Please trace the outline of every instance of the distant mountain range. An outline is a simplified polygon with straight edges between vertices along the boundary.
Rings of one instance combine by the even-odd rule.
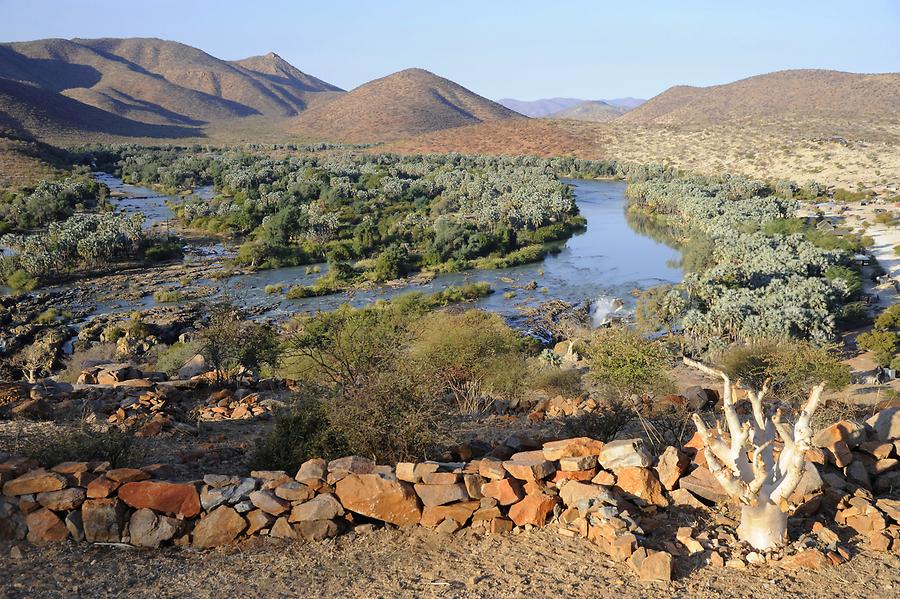
[[[498,100],[499,103],[523,115],[535,118],[575,118],[579,120],[595,120],[600,121],[611,120],[604,115],[611,114],[617,110],[616,116],[642,104],[646,100],[628,97],[602,100],[588,100],[572,98],[553,98],[525,101],[508,98]],[[570,111],[583,104],[581,109],[574,112]],[[603,105],[611,107],[612,110],[605,109]]]
[[[187,139],[236,132],[243,139],[292,139],[301,138],[358,142],[387,142],[438,135],[443,142],[477,150],[493,147],[482,142],[496,137],[508,149],[513,138],[540,154],[553,153],[554,143],[568,150],[592,136],[586,133],[572,134],[564,128],[582,121],[665,126],[742,123],[755,119],[819,119],[827,117],[874,122],[882,118],[895,120],[900,112],[900,73],[869,75],[816,70],[782,71],[706,88],[675,86],[648,101],[632,98],[597,100],[553,98],[531,101],[489,100],[449,80],[422,69],[408,69],[368,82],[348,92],[296,68],[274,53],[233,61],[224,61],[185,44],[150,38],[106,39],[56,39],[0,44],[0,136],[64,143],[134,138]],[[504,131],[512,132],[512,138],[503,140]],[[541,124],[527,117],[542,117]]]

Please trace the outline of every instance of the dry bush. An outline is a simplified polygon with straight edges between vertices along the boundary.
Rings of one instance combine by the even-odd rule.
[[[535,389],[541,390],[552,396],[561,395],[568,397],[574,397],[579,395],[583,392],[582,381],[582,376],[581,372],[573,368],[563,368],[552,366],[548,366],[540,369],[533,373],[530,380],[530,386]]]
[[[113,468],[135,466],[139,465],[142,453],[134,446],[134,436],[130,431],[113,428],[104,431],[92,428],[85,424],[79,424],[76,428],[55,434],[51,437],[38,437],[29,439],[14,448],[14,453],[35,459],[45,466],[52,466],[68,461],[108,461]]]
[[[87,361],[91,360],[100,361],[114,361],[116,353],[116,345],[113,343],[101,343],[82,350],[76,350],[68,360],[64,369],[57,374],[60,381],[75,384],[83,369],[83,364]]]

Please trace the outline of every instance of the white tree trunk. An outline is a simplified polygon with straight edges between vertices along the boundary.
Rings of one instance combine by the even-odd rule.
[[[764,412],[762,401],[770,386],[768,381],[759,389],[747,389],[752,406],[752,418],[747,422],[741,423],[734,405],[737,387],[724,372],[684,357],[685,364],[723,379],[723,411],[731,440],[726,441],[718,424],[716,432],[711,432],[696,413],[693,418],[704,444],[706,461],[710,471],[732,499],[743,505],[738,537],[758,550],[769,550],[783,545],[787,539],[787,513],[782,509],[787,499],[795,490],[804,471],[806,462],[805,453],[810,447],[811,432],[810,419],[818,404],[825,384],[821,383],[813,388],[792,430],[782,421],[780,411],[769,417]],[[773,458],[777,434],[784,446],[777,461]]]
[[[787,514],[781,510],[780,506],[767,502],[756,506],[742,505],[740,524],[737,530],[739,539],[746,542],[756,549],[765,550],[785,544],[787,537]]]

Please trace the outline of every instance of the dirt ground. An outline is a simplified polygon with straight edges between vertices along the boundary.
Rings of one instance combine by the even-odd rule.
[[[900,558],[886,554],[860,554],[841,566],[825,570],[789,572],[770,566],[742,571],[704,566],[702,556],[676,558],[675,579],[669,584],[639,582],[626,566],[611,561],[586,540],[563,538],[550,529],[515,535],[483,535],[469,530],[449,537],[421,529],[381,530],[362,536],[349,535],[331,541],[312,543],[259,540],[209,552],[172,548],[154,551],[71,543],[39,549],[21,544],[22,559],[8,558],[11,546],[0,542],[0,599],[74,597],[366,597],[370,599],[418,598],[613,597],[624,599],[661,597],[782,599],[788,597],[863,597],[870,599],[896,597],[900,590]]]

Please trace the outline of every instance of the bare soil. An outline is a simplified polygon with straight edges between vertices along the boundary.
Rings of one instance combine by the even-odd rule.
[[[677,558],[672,584],[639,582],[626,565],[612,562],[587,541],[562,537],[550,529],[514,535],[483,535],[469,530],[448,536],[417,528],[406,530],[380,530],[364,536],[349,535],[321,543],[285,542],[265,538],[208,552],[176,548],[153,551],[72,543],[39,548],[21,545],[22,559],[8,558],[11,545],[0,543],[0,599],[34,597],[223,597],[228,596],[414,598],[613,597],[624,599],[663,597],[781,599],[787,597],[863,597],[870,599],[895,596],[900,588],[900,558],[886,554],[860,553],[843,565],[825,570],[788,572],[774,566],[737,570],[705,566],[703,555]]]

